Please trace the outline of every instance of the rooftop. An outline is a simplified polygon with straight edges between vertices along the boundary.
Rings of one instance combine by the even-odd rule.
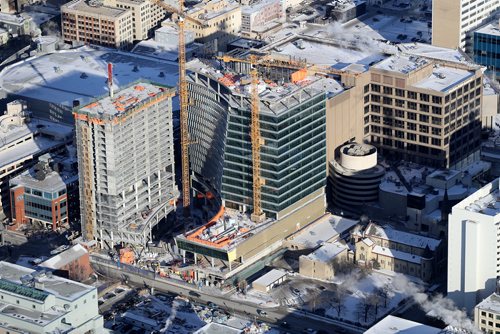
[[[408,253],[385,247],[380,247],[382,246],[375,245],[372,250],[372,252],[381,255],[397,259],[408,262],[416,263],[417,264],[421,264],[422,257]]]
[[[488,311],[496,314],[500,314],[500,297],[497,293],[493,293],[478,304],[476,306],[477,309]]]
[[[62,316],[66,313],[63,309],[58,309],[54,310],[50,309],[44,312],[22,308],[14,305],[8,304],[0,303],[0,313],[4,316],[15,318],[17,321],[21,320],[25,322],[30,322],[36,325],[41,327],[45,326],[56,319]]]
[[[258,223],[253,222],[249,216],[236,210],[221,207],[220,211],[206,224],[200,227],[194,229],[182,235],[178,235],[176,238],[184,239],[195,243],[199,243],[209,247],[228,251],[247,238],[267,228],[277,221],[267,218],[264,222]]]
[[[85,14],[92,14],[101,16],[114,17],[118,17],[128,12],[126,9],[122,9],[115,7],[105,6],[97,0],[74,0],[63,5],[61,9],[63,10],[66,8],[79,11],[85,12]]]
[[[474,212],[489,216],[497,216],[500,212],[500,200],[499,183],[499,179],[496,179],[483,187],[460,202],[453,207],[453,212],[456,209],[463,209],[472,212]]]
[[[344,251],[348,250],[348,247],[338,242],[333,243],[325,243],[319,248],[312,253],[306,256],[310,260],[320,262],[328,263]]]
[[[272,270],[268,272],[254,281],[253,284],[257,284],[263,286],[268,286],[274,283],[278,280],[286,276],[287,274],[285,271],[276,269],[272,269]]]
[[[423,57],[436,60],[454,63],[459,63],[464,64],[470,66],[477,67],[478,65],[468,60],[466,55],[463,54],[460,50],[454,49],[450,49],[422,43],[406,43],[398,45],[398,49],[404,54],[410,56],[408,55]]]
[[[31,20],[31,18],[26,18],[19,14],[11,14],[0,12],[0,22],[2,22],[14,24],[22,24],[27,20]]]
[[[81,105],[89,104],[97,97],[108,94],[107,75],[107,63],[113,63],[113,83],[116,90],[125,87],[141,79],[152,81],[161,85],[172,87],[176,86],[178,79],[178,64],[132,53],[101,48],[97,50],[89,47],[56,52],[30,58],[6,67],[0,73],[0,87],[8,93],[72,107],[74,100],[79,100]]]
[[[474,76],[473,72],[461,69],[448,67],[442,67],[435,64],[433,72],[430,76],[412,85],[415,87],[427,89],[436,91],[441,92],[446,92],[454,88],[459,84],[464,81]]]
[[[51,171],[45,174],[44,179],[38,179],[35,170],[31,169],[19,175],[10,180],[10,183],[17,186],[22,186],[43,191],[55,191],[65,189],[67,184],[74,182],[78,180],[78,176],[77,172],[71,173],[63,171],[55,172],[57,171]]]
[[[53,269],[59,269],[70,263],[75,260],[88,253],[86,249],[79,244],[77,244],[72,247],[49,259],[39,264],[38,266]]]
[[[97,101],[84,106],[76,112],[91,115],[99,118],[120,117],[150,101],[156,99],[161,94],[168,90],[167,89],[156,85],[144,82],[140,82],[136,84],[116,92],[113,97],[107,96],[97,100]]]
[[[341,69],[351,64],[356,63],[361,65],[365,65],[365,69],[370,64],[381,60],[385,58],[380,49],[374,45],[364,45],[372,41],[356,40],[349,41],[335,40],[318,36],[298,35],[291,33],[289,37],[275,42],[268,45],[261,50],[269,50],[272,55],[281,55],[290,58],[297,58],[306,60],[310,64],[332,66],[336,68]]]
[[[335,80],[330,78],[322,78],[314,76],[309,76],[302,80],[295,83],[288,83],[268,82],[260,81],[258,87],[261,105],[260,109],[263,114],[279,115],[280,113],[285,112],[309,98],[324,94],[331,95],[337,94],[343,90],[342,86]],[[248,98],[244,100],[237,98],[233,102],[242,105],[237,107],[250,107],[250,99],[251,90],[250,77],[238,74],[229,70],[222,72],[216,69],[215,65],[208,64],[197,59],[188,62],[188,69],[205,75],[219,82],[230,90],[233,95],[238,97],[242,96]]]
[[[398,72],[404,74],[408,74],[425,66],[431,62],[423,58],[418,58],[410,56],[394,55],[374,65],[372,68],[382,70],[393,72]]]
[[[419,323],[397,317],[389,315],[373,326],[366,331],[365,334],[431,334],[438,334],[441,330],[438,328],[433,327]]]
[[[70,301],[73,301],[95,289],[95,287],[89,286],[73,281],[56,276],[50,275],[17,265],[2,261],[0,263],[0,271],[2,275],[2,280],[11,282],[22,286],[25,277],[29,277],[31,279],[37,278],[40,283],[43,283],[43,290],[37,290],[41,294],[51,294],[58,298]]]
[[[295,243],[299,243],[308,248],[314,248],[348,230],[357,224],[357,221],[329,214],[328,214],[309,225],[299,231],[290,238]]]
[[[441,242],[440,240],[426,237],[411,233],[396,230],[391,227],[387,226],[382,227],[371,222],[366,228],[364,234],[365,237],[369,237],[371,236],[376,237],[406,245],[418,248],[426,248],[427,246],[433,251],[438,247]]]
[[[72,127],[61,124],[39,119],[31,119],[29,122],[21,125],[9,125],[5,127],[0,126],[0,167],[2,167],[44,151],[61,144],[74,133]],[[29,136],[35,137],[26,141],[23,139]]]
[[[231,327],[226,325],[213,322],[207,324],[198,330],[193,333],[196,334],[239,334],[243,332],[242,330]]]
[[[494,20],[474,31],[476,33],[486,34],[489,35],[500,36],[500,29],[499,22],[498,20]]]

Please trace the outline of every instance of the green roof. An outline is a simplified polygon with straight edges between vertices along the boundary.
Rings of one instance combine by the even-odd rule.
[[[49,294],[41,290],[31,287],[16,283],[0,278],[0,290],[8,291],[9,292],[34,299],[41,301],[44,301],[49,295]]]

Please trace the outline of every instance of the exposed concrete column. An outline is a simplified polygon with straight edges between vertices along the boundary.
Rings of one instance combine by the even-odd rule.
[[[228,260],[229,269],[230,273],[232,271],[232,267],[231,262],[232,261]]]
[[[111,248],[114,248],[114,237],[112,229],[110,232],[111,246]]]
[[[194,262],[196,266],[197,263],[197,253],[193,253],[194,255]]]
[[[214,258],[212,256],[211,259],[211,267],[214,267],[215,266],[214,262]]]
[[[182,250],[183,263],[185,264],[186,262],[186,251],[184,250]]]

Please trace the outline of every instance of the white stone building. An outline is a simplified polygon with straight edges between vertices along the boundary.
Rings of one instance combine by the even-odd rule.
[[[478,302],[490,295],[495,290],[496,282],[500,272],[500,202],[499,179],[496,179],[454,206],[448,220],[448,295],[460,308],[465,307],[469,313]]]
[[[96,333],[103,333],[103,318],[98,312],[98,297],[96,288],[56,276],[52,276],[51,272],[38,271],[2,261],[0,265],[1,276],[0,281],[0,333],[7,333]]]

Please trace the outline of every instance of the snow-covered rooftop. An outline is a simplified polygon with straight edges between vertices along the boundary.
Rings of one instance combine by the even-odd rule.
[[[66,188],[66,184],[74,182],[78,179],[78,175],[75,170],[74,174],[63,171],[58,172],[54,171],[49,171],[51,172],[45,174],[44,178],[40,180],[35,177],[33,170],[29,170],[13,178],[10,182],[15,185],[27,187],[41,191],[45,191],[52,192],[61,190]]]
[[[253,282],[253,284],[257,284],[263,286],[268,286],[274,283],[280,279],[286,276],[287,274],[285,271],[276,269],[272,269],[272,270],[257,279]]]
[[[499,183],[499,179],[497,179],[492,182],[488,184],[460,202],[453,207],[453,211],[455,208],[464,209],[471,212],[475,212],[486,215],[491,216],[497,216],[500,212],[500,198]]]
[[[433,72],[430,76],[412,85],[415,86],[413,87],[428,89],[441,92],[446,92],[456,87],[457,85],[475,75],[474,73],[466,70],[456,68],[446,67],[435,67]]]
[[[84,12],[90,14],[111,17],[118,17],[125,14],[128,10],[116,7],[106,6],[102,5],[96,6],[89,5],[89,0],[73,0],[73,1],[66,3],[63,7],[70,9]]]
[[[194,334],[239,334],[243,332],[242,330],[235,328],[222,324],[212,322],[207,324],[203,327],[193,333]]]
[[[476,306],[478,309],[488,311],[496,314],[500,314],[500,297],[497,293],[493,293],[477,305]]]
[[[374,69],[384,70],[394,72],[398,72],[403,74],[407,74],[416,70],[424,66],[429,64],[429,61],[423,58],[418,58],[407,56],[398,55],[394,55],[378,63],[373,66]]]
[[[63,267],[69,263],[75,260],[88,253],[86,249],[79,244],[77,244],[72,247],[53,257],[43,262],[38,266],[53,269],[59,269]]]
[[[348,247],[338,242],[333,243],[325,243],[319,248],[312,253],[306,256],[310,260],[314,261],[327,263],[348,249]]]
[[[72,127],[44,120],[32,118],[29,122],[19,126],[13,125],[9,125],[0,129],[0,168],[11,163],[47,150],[60,144],[71,135],[73,131]],[[25,140],[28,136],[34,136],[30,140]]]
[[[79,100],[82,105],[91,102],[94,98],[108,94],[107,77],[107,63],[113,63],[113,81],[115,89],[123,88],[140,79],[145,79],[165,86],[174,87],[178,81],[178,67],[176,63],[164,61],[159,59],[131,53],[101,48],[99,50],[88,47],[84,47],[76,49],[57,52],[40,56],[33,57],[6,67],[0,73],[0,87],[9,93],[72,107],[74,100]]]
[[[49,276],[45,275],[38,276],[39,283],[40,282],[44,284],[43,291],[54,295],[58,298],[70,301],[73,301],[77,299],[81,296],[91,291],[96,289],[95,287],[86,285],[70,280],[52,275]],[[0,264],[0,271],[2,275],[2,279],[18,284],[21,284],[21,278],[27,275],[36,276],[36,271],[28,268],[2,261]]]
[[[348,230],[352,227],[357,224],[358,221],[353,220],[329,214],[327,214],[298,232],[293,237],[292,242],[302,244],[307,248],[313,248],[318,246],[323,243],[328,241]]]
[[[460,63],[465,64],[469,66],[477,66],[477,65],[469,61],[464,54],[461,53],[460,50],[454,49],[450,49],[422,43],[405,43],[403,44],[399,44],[398,47],[401,52],[407,55],[419,56],[431,59],[440,60],[448,62]]]
[[[489,35],[500,36],[500,28],[498,19],[493,21],[485,25],[474,31],[476,33],[486,34]]]
[[[365,237],[375,237],[387,240],[417,248],[421,248],[423,249],[428,246],[430,250],[434,251],[438,247],[441,242],[441,240],[426,237],[411,233],[396,230],[388,226],[383,227],[375,224],[371,222],[367,227],[364,234]]]
[[[378,323],[367,330],[365,334],[428,334],[438,334],[441,330],[438,328],[433,327],[419,323],[397,317],[390,315],[383,319]]]
[[[375,245],[372,250],[373,253],[393,258],[408,262],[416,263],[417,264],[421,264],[421,262],[422,258],[419,256],[389,248],[376,245]]]

